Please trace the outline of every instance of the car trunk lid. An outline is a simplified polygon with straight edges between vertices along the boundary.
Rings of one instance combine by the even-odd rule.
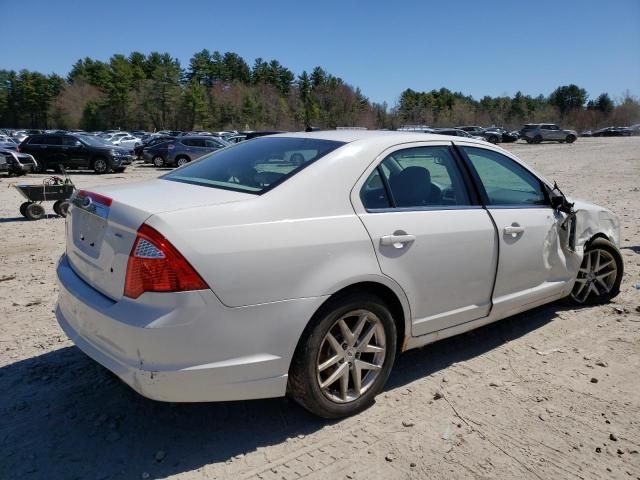
[[[158,179],[147,182],[95,188],[88,192],[82,190],[74,195],[67,219],[66,231],[67,239],[66,251],[69,262],[75,272],[96,290],[115,301],[119,300],[123,295],[128,258],[137,235],[137,231],[144,222],[154,214],[215,204],[221,204],[252,199],[255,195]]]

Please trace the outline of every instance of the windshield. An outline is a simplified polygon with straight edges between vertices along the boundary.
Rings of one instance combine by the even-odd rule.
[[[262,194],[291,177],[310,164],[343,145],[343,142],[304,138],[280,137],[264,137],[236,144],[205,156],[200,159],[162,177],[163,179],[205,186],[257,194]]]

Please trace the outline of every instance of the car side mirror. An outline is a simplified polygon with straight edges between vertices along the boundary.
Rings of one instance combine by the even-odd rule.
[[[561,211],[568,214],[572,214],[574,204],[569,202],[566,197],[554,181],[554,188],[549,190],[549,198],[551,206],[554,210]]]
[[[560,194],[556,194],[553,190],[550,195],[550,201],[552,208],[557,209],[559,209],[563,204],[565,200],[564,196]]]

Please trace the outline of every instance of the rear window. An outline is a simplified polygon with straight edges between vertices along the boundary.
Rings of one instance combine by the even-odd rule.
[[[343,145],[343,142],[316,139],[283,137],[263,137],[233,145],[205,156],[160,178],[168,180],[249,193],[261,194],[273,188],[317,160]]]

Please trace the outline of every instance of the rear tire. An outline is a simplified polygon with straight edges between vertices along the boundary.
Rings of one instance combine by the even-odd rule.
[[[576,136],[574,135],[568,135],[565,140],[567,144],[568,142],[569,144],[575,142],[576,138]]]
[[[19,210],[22,216],[26,218],[27,216],[26,211],[27,207],[32,203],[30,202],[25,202],[20,205]]]
[[[25,209],[25,217],[31,220],[37,220],[42,219],[45,215],[45,211],[44,207],[40,204],[36,203],[30,203]]]
[[[163,157],[159,155],[157,155],[153,157],[152,161],[153,165],[157,168],[161,168],[165,166],[165,161]]]
[[[306,409],[318,416],[326,418],[338,418],[352,415],[370,406],[387,381],[396,356],[397,334],[395,322],[388,308],[382,300],[370,294],[356,293],[330,300],[318,311],[305,330],[299,342],[290,368],[287,390],[288,395]]]
[[[542,142],[542,136],[538,135],[536,135],[533,139],[533,143],[536,144],[538,144]]]
[[[488,139],[489,142],[493,144],[498,144],[499,142],[499,140],[497,136],[490,136]]]
[[[58,215],[64,218],[68,215],[67,214],[70,204],[70,202],[66,200],[59,200],[54,203],[53,208],[54,212]]]
[[[573,288],[567,299],[572,305],[591,305],[607,303],[613,298],[619,294],[623,273],[623,259],[618,249],[614,244],[603,238],[597,238],[588,245]]]

